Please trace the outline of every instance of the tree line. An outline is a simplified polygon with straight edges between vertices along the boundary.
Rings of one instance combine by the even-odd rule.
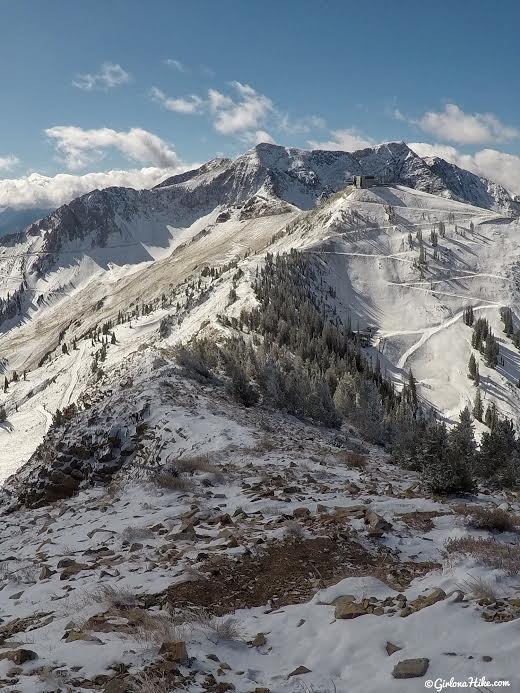
[[[360,330],[353,327],[350,317],[340,318],[333,300],[334,289],[326,285],[314,259],[293,249],[289,254],[267,256],[263,267],[258,269],[252,286],[259,304],[251,310],[242,310],[239,318],[219,317],[221,321],[233,329],[234,335],[219,344],[205,339],[196,339],[178,349],[177,359],[187,372],[202,382],[210,383],[222,376],[229,391],[238,402],[249,407],[262,401],[293,415],[311,419],[323,425],[337,428],[346,420],[357,428],[366,440],[387,446],[394,462],[405,468],[422,472],[426,485],[436,493],[472,492],[479,479],[489,484],[514,485],[518,482],[517,442],[512,423],[499,418],[495,408],[490,411],[490,431],[484,434],[479,450],[475,441],[472,416],[467,408],[463,411],[459,422],[450,430],[419,402],[415,378],[410,371],[402,389],[398,391],[382,370],[379,360],[369,357],[362,346],[363,336]],[[482,322],[478,327],[481,343],[491,342],[489,326]],[[490,453],[495,447],[503,452],[498,458]]]

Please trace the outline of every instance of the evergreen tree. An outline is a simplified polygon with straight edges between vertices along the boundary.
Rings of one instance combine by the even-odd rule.
[[[502,320],[504,324],[504,333],[508,336],[514,335],[513,314],[511,308],[505,307],[500,308],[500,315]]]
[[[454,484],[459,492],[471,492],[475,490],[475,484],[473,478],[473,472],[475,464],[476,450],[476,445],[474,435],[474,427],[469,410],[467,407],[459,414],[459,421],[449,433],[448,438],[448,449],[449,465],[454,478]]]
[[[475,380],[477,374],[477,370],[478,368],[476,360],[473,354],[473,352],[470,356],[468,367],[469,372],[468,376],[471,380]]]
[[[439,494],[467,493],[473,491],[475,487],[472,474],[476,447],[474,440],[470,412],[466,408],[461,414],[459,423],[448,433],[444,423],[435,423],[429,427],[424,438],[421,453],[422,476],[426,486],[431,492]]]
[[[411,370],[409,372],[406,393],[407,398],[409,403],[416,409],[418,403],[417,392],[416,381]]]
[[[487,366],[493,368],[498,364],[499,346],[497,341],[493,334],[490,331],[487,336],[485,345],[484,354]]]
[[[420,466],[424,483],[429,490],[434,493],[444,493],[446,489],[450,486],[449,473],[446,469],[446,457],[447,443],[448,439],[446,425],[443,423],[433,422],[426,430],[419,453]]]
[[[472,341],[472,345],[476,350],[482,351],[484,343],[488,337],[489,331],[489,326],[488,321],[484,318],[478,318],[475,322],[473,328]]]
[[[501,485],[505,482],[511,484],[511,475],[515,476],[518,482],[518,446],[513,425],[509,419],[497,419],[490,431],[483,433],[477,460],[478,471],[480,476],[494,484]]]
[[[334,403],[338,412],[339,412],[342,417],[349,418],[354,410],[356,403],[356,384],[353,376],[349,373],[345,373],[339,381],[334,394]]]
[[[498,420],[498,415],[495,403],[491,403],[486,410],[485,417],[485,421],[486,426],[492,430],[495,428]]]
[[[478,387],[477,390],[474,402],[473,410],[473,414],[474,418],[480,422],[482,422],[483,412],[483,405],[481,397],[480,389]]]
[[[384,411],[378,391],[377,386],[373,381],[365,380],[361,380],[357,402],[357,406],[354,421],[364,438],[370,442],[382,444],[386,442],[388,434],[385,419]]]
[[[472,306],[468,306],[463,309],[463,321],[466,325],[471,327],[473,325],[474,321],[474,311]]]

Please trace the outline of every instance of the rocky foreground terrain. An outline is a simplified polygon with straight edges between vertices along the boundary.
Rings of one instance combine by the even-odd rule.
[[[520,612],[518,573],[520,565],[520,500],[514,492],[484,493],[463,499],[439,499],[426,492],[417,476],[390,465],[384,449],[365,444],[349,426],[333,432],[260,406],[244,410],[221,389],[187,380],[166,351],[151,351],[125,359],[110,386],[99,386],[88,409],[92,434],[105,438],[106,466],[97,465],[99,477],[78,490],[79,473],[60,485],[65,497],[58,500],[51,485],[29,498],[25,469],[6,485],[0,529],[0,686],[10,692],[229,691],[249,692],[317,691],[422,691],[426,680],[481,676],[490,681],[509,678],[515,691],[517,635]],[[48,443],[54,454],[68,454],[74,438],[66,436],[58,444]],[[110,428],[117,396],[119,432]],[[110,464],[124,447],[125,465]],[[81,456],[83,443],[76,438],[76,455]]]

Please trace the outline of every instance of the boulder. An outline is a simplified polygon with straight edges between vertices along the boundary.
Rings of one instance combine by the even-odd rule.
[[[176,662],[182,662],[186,661],[188,657],[187,652],[186,643],[183,641],[167,641],[162,644],[160,649],[158,653],[166,658],[172,660]]]
[[[365,516],[365,524],[367,524],[371,530],[378,532],[382,531],[383,532],[388,530],[393,526],[380,515],[372,511],[368,511]]]
[[[290,677],[304,674],[311,673],[311,670],[306,667],[302,665],[301,665],[291,672],[288,676],[290,679]]]
[[[445,591],[440,588],[434,588],[429,594],[424,596],[420,596],[414,600],[410,602],[410,605],[414,611],[417,611],[432,605],[436,603],[445,599],[446,595]]]
[[[81,631],[77,631],[71,630],[66,634],[65,641],[68,642],[82,641],[87,642],[92,642],[96,644],[103,644],[102,640],[97,637],[85,632]]]
[[[0,660],[7,659],[18,665],[20,665],[28,661],[36,660],[38,656],[34,651],[26,649],[21,648],[16,650],[11,650],[0,654]]]
[[[361,604],[354,602],[343,602],[339,601],[335,607],[335,619],[353,619],[368,613],[367,609]]]
[[[74,561],[69,565],[61,572],[60,576],[60,580],[67,580],[77,574],[83,570],[88,570],[89,566],[86,564],[81,564]]]
[[[129,690],[129,683],[127,677],[118,677],[113,679],[107,684],[103,690],[103,693],[127,693]]]
[[[388,656],[390,656],[396,652],[401,650],[402,648],[387,640],[385,648]]]
[[[252,647],[259,647],[263,646],[267,643],[267,639],[263,633],[258,633],[255,637],[251,643]]]
[[[415,678],[424,676],[429,666],[429,659],[425,658],[412,659],[402,660],[396,664],[392,672],[392,676],[397,679]]]
[[[39,579],[40,580],[45,580],[50,578],[54,573],[47,565],[43,564],[40,572]]]

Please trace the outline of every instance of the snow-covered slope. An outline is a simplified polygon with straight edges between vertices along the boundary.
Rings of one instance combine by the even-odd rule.
[[[467,376],[472,331],[461,320],[466,305],[487,318],[499,341],[502,360],[496,369],[486,368],[479,354],[482,396],[516,421],[520,405],[520,354],[502,331],[499,308],[512,307],[516,329],[520,318],[520,225],[503,193],[489,187],[486,208],[457,200],[461,192],[484,204],[478,183],[463,185],[457,193],[401,142],[355,153],[306,152],[263,144],[234,161],[218,159],[145,192],[116,188],[83,196],[3,243],[0,258],[3,321],[0,326],[0,365],[10,384],[0,395],[7,419],[0,422],[0,481],[19,470],[0,491],[0,544],[5,557],[0,574],[0,686],[12,692],[169,690],[262,692],[312,690],[403,692],[398,662],[420,658],[421,672],[408,690],[422,690],[426,679],[487,675],[490,680],[513,679],[516,618],[520,615],[515,579],[520,553],[517,530],[506,531],[499,540],[466,523],[476,507],[501,505],[514,518],[520,511],[517,495],[499,492],[472,497],[469,509],[431,496],[414,473],[395,467],[382,449],[365,445],[348,425],[335,431],[273,411],[266,402],[251,408],[238,407],[223,385],[198,384],[179,369],[174,347],[196,336],[218,341],[234,333],[242,313],[258,303],[251,284],[268,253],[305,252],[328,306],[363,332],[363,346],[399,388],[412,368],[420,400],[450,421],[474,398],[475,388]],[[361,172],[392,176],[398,183],[362,190],[344,186],[352,174]],[[58,409],[65,423],[51,425]],[[501,599],[481,600],[483,591]],[[497,213],[498,195],[507,208]],[[424,190],[435,183],[436,196]]]
[[[264,214],[299,209],[308,211],[345,186],[354,174],[371,174],[413,188],[512,215],[520,214],[520,204],[503,188],[439,159],[421,159],[404,142],[392,142],[356,152],[305,151],[268,144],[260,144],[235,160],[215,159],[195,170],[169,178],[152,190],[136,190],[115,187],[89,193],[61,207],[46,217],[28,227],[23,237],[3,239],[0,249],[0,296],[10,295],[11,305],[1,311],[0,318],[25,317],[82,285],[91,277],[114,266],[137,265],[167,256],[175,246],[204,229],[207,224],[216,220],[220,211],[246,204],[241,216],[259,216],[262,207]]]
[[[467,366],[471,353],[471,329],[463,324],[462,315],[465,306],[472,305],[478,316],[487,318],[500,343],[502,363],[495,369],[486,368],[481,358],[481,389],[486,400],[495,402],[503,414],[518,422],[520,395],[517,385],[520,375],[518,350],[504,334],[499,312],[501,307],[512,307],[517,326],[520,315],[520,223],[480,209],[404,188],[381,187],[338,196],[300,221],[306,251],[319,258],[322,276],[334,287],[340,313],[348,314],[364,328],[370,327],[373,335],[373,352],[399,380],[410,369],[418,379],[422,398],[449,419],[454,420],[465,406],[472,407],[476,388],[468,376]],[[429,233],[443,221],[446,229],[445,237],[431,240]],[[417,233],[423,237],[424,264],[419,263],[420,244]]]
[[[30,226],[25,233],[4,238],[0,247],[0,362],[9,380],[14,372],[29,371],[28,380],[14,383],[0,399],[8,407],[14,427],[10,437],[0,436],[0,452],[15,449],[15,459],[1,461],[10,471],[26,459],[45,433],[51,413],[64,405],[62,387],[71,402],[80,396],[90,365],[89,332],[122,315],[134,315],[144,303],[154,308],[147,320],[155,327],[179,305],[185,313],[169,341],[187,340],[201,329],[213,330],[217,313],[237,314],[251,299],[250,278],[266,251],[285,252],[294,247],[319,258],[321,270],[335,287],[339,310],[349,311],[353,319],[374,329],[374,346],[398,383],[411,368],[419,380],[421,397],[451,419],[475,394],[465,374],[470,353],[469,331],[461,326],[460,313],[470,303],[489,319],[507,357],[505,365],[488,373],[483,366],[484,396],[496,401],[502,412],[517,419],[519,370],[511,342],[500,335],[499,306],[517,307],[518,223],[509,217],[517,204],[503,189],[439,160],[422,160],[403,143],[389,143],[354,153],[298,150],[263,143],[234,160],[215,159],[195,170],[170,178],[151,190],[112,188],[84,195]],[[352,175],[360,173],[384,176],[400,184],[368,190],[344,189]],[[233,271],[225,268],[228,262],[240,262],[245,272],[237,287],[239,302],[227,306]],[[447,232],[435,251],[428,239],[433,223],[445,221]],[[219,281],[210,285],[201,275],[204,267],[225,269]],[[417,230],[423,233],[427,264],[418,266]],[[61,344],[76,341],[82,348],[62,355]],[[200,291],[199,283],[209,291],[201,300]],[[473,200],[474,207],[459,200]],[[443,358],[449,345],[450,358]]]
[[[216,316],[226,313],[238,317],[242,308],[253,305],[251,281],[266,252],[287,252],[292,248],[312,255],[325,282],[334,288],[338,312],[372,330],[374,359],[377,354],[398,385],[412,369],[418,380],[420,397],[452,421],[475,397],[475,388],[467,376],[471,330],[462,323],[462,310],[472,304],[477,314],[487,317],[499,341],[504,364],[493,370],[481,363],[481,388],[485,402],[494,401],[503,414],[518,420],[520,366],[515,347],[503,334],[498,309],[507,305],[519,316],[518,275],[520,251],[518,222],[489,211],[407,188],[384,187],[340,192],[310,211],[298,212],[292,205],[282,209],[273,202],[228,206],[223,218],[218,210],[202,221],[184,231],[182,243],[160,260],[106,271],[35,313],[31,319],[3,333],[0,342],[6,375],[28,369],[27,381],[14,382],[0,400],[6,404],[13,430],[0,438],[0,449],[5,456],[4,469],[12,470],[28,457],[47,429],[49,414],[78,398],[88,382],[93,350],[89,332],[120,315],[133,315],[132,327],[114,327],[118,342],[124,350],[148,349],[150,344],[162,343],[158,331],[160,320],[173,318],[175,327],[165,342],[170,345],[221,329]],[[447,231],[434,248],[429,238],[432,227],[442,221]],[[420,265],[417,233],[422,233],[425,263]],[[60,343],[72,344],[77,339],[78,349],[62,355]],[[136,309],[146,303],[153,311],[136,319]],[[242,277],[234,281],[235,268],[226,269],[229,262],[239,263]],[[210,277],[203,268],[221,268],[218,280]],[[229,306],[229,292],[235,283],[238,300]]]

